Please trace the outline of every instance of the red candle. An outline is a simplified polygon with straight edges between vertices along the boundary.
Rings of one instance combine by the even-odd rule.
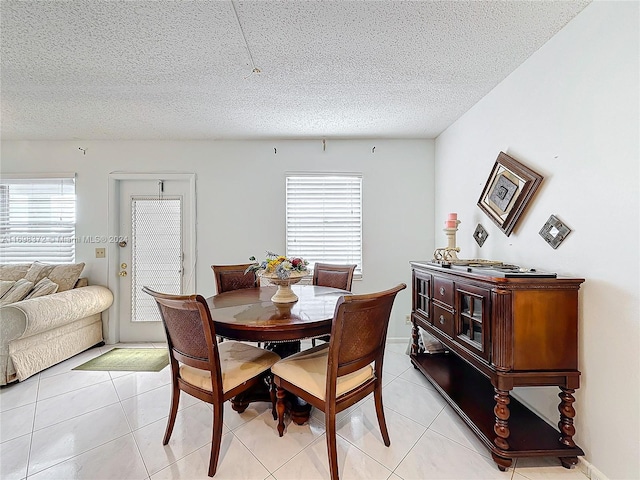
[[[457,213],[449,213],[448,216],[448,221],[454,221],[454,223],[457,219]]]
[[[455,228],[457,227],[457,223],[456,220],[448,220],[446,221],[445,222],[446,228]]]

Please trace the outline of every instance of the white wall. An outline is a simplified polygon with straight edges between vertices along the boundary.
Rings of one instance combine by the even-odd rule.
[[[586,451],[585,459],[611,479],[640,479],[640,393],[638,375],[640,343],[639,288],[639,121],[639,2],[596,2],[588,7],[488,95],[436,139],[436,232],[441,231],[447,212],[457,212],[462,222],[457,236],[462,258],[481,258],[505,261],[586,279],[580,294],[579,364],[582,372],[581,388],[576,392],[576,442]],[[542,187],[514,233],[508,239],[476,205],[493,163],[501,150],[545,176]],[[518,395],[555,424],[557,420],[557,389],[521,389]],[[558,250],[553,250],[537,233],[550,215],[555,214],[573,230]],[[471,237],[478,222],[490,232],[486,243],[480,249]],[[446,246],[444,234],[436,234],[436,246]]]
[[[409,338],[411,328],[405,324],[405,315],[410,313],[410,260],[430,258],[433,248],[433,167],[433,140],[328,140],[323,152],[321,140],[289,141],[221,141],[165,142],[123,141],[63,142],[35,141],[3,142],[1,146],[1,173],[56,172],[77,172],[77,236],[106,236],[108,232],[108,173],[115,171],[142,172],[167,171],[197,173],[197,256],[196,279],[198,292],[207,295],[213,294],[215,289],[210,265],[216,263],[245,263],[252,254],[259,258],[267,249],[279,252],[285,251],[285,171],[362,172],[363,179],[363,280],[354,282],[353,291],[359,293],[381,290],[405,281],[409,287],[397,296],[388,336]],[[84,274],[92,283],[107,285],[108,259],[94,259],[94,249],[105,244],[77,244],[76,259],[87,263]],[[110,321],[114,321],[116,313],[110,312]],[[86,148],[86,156],[79,148]]]

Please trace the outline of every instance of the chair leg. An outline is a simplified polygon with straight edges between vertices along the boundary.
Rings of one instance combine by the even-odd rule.
[[[163,440],[163,445],[167,445],[171,436],[174,426],[178,409],[180,396],[180,390],[178,386],[177,379],[174,378],[172,381],[172,393],[170,409],[170,413],[168,419],[164,437]]]
[[[223,404],[220,400],[213,404],[213,417],[212,440],[209,469],[208,472],[208,476],[213,477],[216,473],[220,450],[223,424]]]
[[[374,400],[378,422],[385,446],[390,446],[390,439],[387,428],[384,413],[382,398],[382,390],[381,381],[378,381],[377,385],[374,391]]]
[[[285,401],[286,392],[282,387],[277,387],[277,391],[276,395],[277,397],[277,405],[276,403],[277,408],[278,424],[277,429],[278,427],[279,436],[282,437],[284,432],[285,427],[284,423]]]
[[[331,480],[339,480],[338,469],[337,453],[336,432],[335,411],[328,409],[325,412],[325,427],[328,452],[329,466],[331,476]]]
[[[270,382],[270,397],[272,405],[272,416],[274,420],[277,420],[278,418],[276,406],[277,402],[276,387],[275,382],[274,384],[272,375],[269,376]]]

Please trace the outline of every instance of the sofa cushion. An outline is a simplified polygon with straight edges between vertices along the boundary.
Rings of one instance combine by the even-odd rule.
[[[37,261],[35,261],[31,266],[24,277],[27,280],[33,282],[34,285],[44,278],[47,277],[54,267],[54,265],[51,265]]]
[[[34,283],[25,279],[21,279],[16,281],[14,285],[0,298],[0,305],[5,305],[17,302],[24,299],[33,287]]]
[[[27,263],[23,264],[0,264],[0,280],[15,281],[24,278],[28,270],[30,269],[31,263]]]
[[[58,293],[72,289],[75,285],[86,263],[79,263],[77,264],[67,264],[55,265],[48,275],[47,275],[50,280],[58,285]]]
[[[17,281],[4,280],[0,280],[0,298],[11,289],[16,282]]]
[[[46,277],[38,282],[28,294],[24,299],[27,299],[39,297],[55,293],[58,291],[59,286],[48,278]]]

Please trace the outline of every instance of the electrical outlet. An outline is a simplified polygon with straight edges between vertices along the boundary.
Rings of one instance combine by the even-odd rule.
[[[105,248],[96,248],[95,251],[95,257],[98,258],[105,258],[106,254],[106,252]]]
[[[410,315],[406,315],[405,318],[405,323],[406,325],[410,325],[411,323],[411,317]]]

